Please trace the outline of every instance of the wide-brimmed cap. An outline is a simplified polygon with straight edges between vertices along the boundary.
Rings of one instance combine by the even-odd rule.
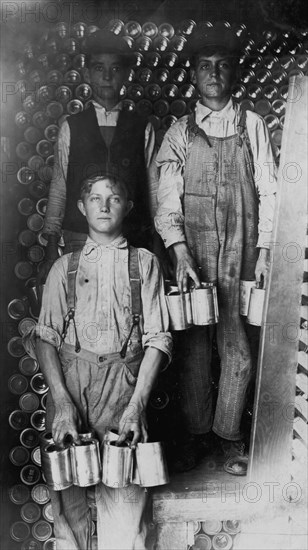
[[[85,52],[87,55],[92,54],[99,54],[104,53],[117,54],[124,58],[128,64],[132,64],[134,60],[134,55],[131,49],[126,41],[121,37],[108,30],[97,30],[89,35],[86,41],[85,48]]]
[[[197,29],[191,39],[189,47],[191,54],[195,54],[205,48],[210,47],[215,47],[227,50],[234,55],[238,55],[240,52],[241,44],[239,39],[229,27],[216,26],[212,27],[206,27]]]

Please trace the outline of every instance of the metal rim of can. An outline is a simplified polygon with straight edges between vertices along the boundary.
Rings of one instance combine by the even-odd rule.
[[[27,354],[26,353],[19,361],[19,365],[18,365],[20,372],[26,376],[33,376],[38,370],[39,366],[36,360],[31,357]],[[30,367],[29,369],[29,365],[27,369],[27,363],[29,364],[30,362]]]
[[[31,459],[33,462],[35,464],[40,467],[41,467],[41,451],[40,446],[36,446],[31,452]]]
[[[41,401],[41,406],[45,411],[47,408],[47,398],[48,394],[46,393],[42,396]]]
[[[49,502],[44,505],[43,512],[42,511],[44,519],[49,522],[52,523],[54,522],[54,519],[52,511],[52,506],[51,502]]]
[[[30,464],[23,467],[20,472],[20,477],[23,483],[27,485],[36,485],[39,480],[41,476],[40,470],[37,465],[31,464]],[[27,476],[28,473],[28,478]]]
[[[28,425],[28,415],[23,411],[19,410],[15,410],[10,413],[9,418],[9,423],[12,428],[19,431],[24,430]],[[16,416],[18,420],[18,423],[16,423]]]
[[[32,214],[35,210],[35,206],[34,202],[31,198],[27,197],[23,197],[18,203],[17,208],[18,210],[21,215],[28,216]]]
[[[32,390],[41,395],[42,394],[46,393],[48,391],[48,387],[45,381],[44,377],[42,373],[37,373],[31,378],[30,383],[30,385],[32,389]],[[35,384],[36,380],[41,380],[44,388],[35,388]]]
[[[21,395],[28,390],[28,382],[25,376],[19,373],[18,374],[14,374],[9,378],[8,383],[8,387],[11,393],[15,394],[16,395]]]
[[[27,539],[30,534],[30,529],[28,525],[25,522],[21,521],[17,521],[12,524],[10,528],[10,535],[12,539],[18,542],[21,542]],[[20,529],[20,533],[14,532],[18,530],[16,529]]]
[[[164,37],[170,40],[174,35],[175,33],[174,27],[170,24],[166,22],[162,23],[161,23],[158,28],[158,33]]]
[[[38,431],[41,432],[45,431],[46,413],[46,411],[41,409],[37,409],[32,413],[30,418],[30,422],[33,428],[34,428]],[[40,423],[37,422],[37,418],[35,417],[38,417]]]
[[[19,403],[19,405],[22,411],[29,413],[31,413],[38,409],[39,405],[39,399],[37,395],[31,392],[27,392],[20,396]]]
[[[146,22],[142,25],[141,30],[142,35],[143,35],[152,39],[156,37],[158,33],[158,28],[156,24],[153,22],[150,21]]]
[[[46,158],[52,154],[53,154],[53,147],[51,143],[51,142],[46,139],[42,139],[37,143],[36,148],[37,153],[45,159]]]
[[[67,104],[67,112],[71,115],[76,114],[83,111],[84,107],[83,103],[78,99],[71,99]]]
[[[50,493],[48,488],[47,485],[41,483],[34,486],[31,491],[31,496],[33,500],[39,504],[43,505],[49,502],[50,500]]]
[[[50,538],[44,542],[43,549],[44,550],[56,550],[56,538],[52,537]]]
[[[135,39],[141,35],[142,30],[141,26],[138,21],[132,20],[126,23],[123,30],[125,35],[127,35]]]
[[[24,132],[24,137],[27,142],[31,144],[36,144],[39,139],[41,139],[42,134],[39,128],[38,128],[34,126],[30,126],[26,128]]]
[[[218,520],[206,520],[201,522],[201,525],[204,532],[205,533],[209,535],[214,535],[220,532],[222,528],[222,521]]]
[[[9,302],[7,309],[8,314],[11,319],[18,320],[24,318],[27,312],[26,301],[22,299],[16,298]],[[16,309],[16,306],[22,306],[19,308],[20,312],[14,311],[14,306]]]
[[[35,244],[29,248],[27,252],[27,256],[30,261],[34,263],[38,263],[42,261],[44,259],[45,255],[45,254],[44,250],[42,246],[38,244]]]
[[[58,134],[59,128],[57,124],[49,124],[44,130],[44,135],[46,139],[47,140],[52,142],[53,143],[57,141]]]
[[[23,429],[21,433],[20,434],[20,440],[21,444],[25,446],[26,448],[31,449],[37,446],[39,439],[39,437],[37,431],[32,428],[26,427],[28,428]],[[32,437],[30,442],[29,438],[29,433]],[[27,438],[28,435],[28,440]]]
[[[30,538],[23,542],[23,543],[21,546],[21,550],[42,550],[42,547],[41,542],[33,538],[32,539]]]
[[[42,197],[44,198],[39,199],[37,203],[36,204],[36,209],[37,213],[43,216],[45,215],[48,202],[48,198],[46,197]]]
[[[22,506],[20,512],[21,518],[27,523],[34,523],[40,519],[41,515],[41,510],[38,504],[34,502],[28,502],[23,505]]]
[[[9,489],[9,497],[11,501],[15,504],[23,504],[29,500],[30,496],[30,492],[27,486],[26,486],[22,484],[18,484],[16,485],[15,485]],[[17,496],[16,494],[17,491]]]
[[[37,213],[34,213],[30,215],[27,220],[27,224],[28,228],[35,232],[39,232],[42,228],[43,229],[44,224],[44,220],[42,216],[41,215]]]
[[[43,198],[43,197],[47,195],[48,190],[46,185],[43,181],[35,180],[29,184],[29,192],[31,196],[37,199]]]
[[[24,347],[22,343],[22,338],[19,336],[15,336],[10,339],[7,345],[8,352],[11,356],[19,358],[25,355],[25,351]]]
[[[17,466],[24,466],[29,460],[30,456],[29,451],[23,446],[19,445],[17,446],[16,446],[11,449],[9,454],[9,458],[12,463],[13,464]]]
[[[195,535],[195,542],[194,546],[197,550],[199,548],[198,543],[198,541],[202,542],[202,549],[205,550],[210,550],[212,547],[212,543],[211,538],[206,534],[202,533]]]
[[[40,245],[46,247],[48,243],[48,241],[45,237],[42,230],[37,235],[37,240]]]
[[[31,156],[27,162],[28,163],[28,167],[35,172],[37,172],[41,166],[42,167],[44,164],[44,160],[41,156],[36,154],[36,155]]]
[[[221,549],[225,550],[229,550],[232,548],[233,540],[231,536],[228,533],[224,532],[220,532],[222,533],[215,534],[212,539],[212,543],[213,547],[214,550],[221,550]],[[224,546],[222,546],[220,541],[223,541]]]
[[[27,185],[31,183],[35,180],[35,172],[27,166],[23,166],[18,170],[17,175],[17,179],[19,183],[23,185]]]
[[[14,272],[17,278],[23,280],[25,280],[32,276],[33,271],[33,267],[31,263],[26,261],[20,261],[19,263],[18,261],[14,268]],[[18,357],[21,355],[15,355],[14,356]]]
[[[52,534],[52,528],[50,524],[45,520],[39,520],[39,521],[35,523],[32,527],[32,535],[36,538],[41,541],[45,541],[51,538]]]

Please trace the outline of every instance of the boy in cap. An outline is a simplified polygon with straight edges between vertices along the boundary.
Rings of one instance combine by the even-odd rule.
[[[181,337],[180,348],[184,357],[180,379],[182,409],[190,437],[182,444],[183,454],[175,466],[178,470],[187,470],[195,466],[199,453],[206,451],[211,439],[211,429],[218,436],[225,458],[225,470],[236,475],[245,475],[247,467],[243,438],[240,426],[247,388],[252,371],[251,356],[243,321],[239,313],[239,280],[266,280],[276,189],[275,164],[268,131],[265,123],[261,117],[250,111],[245,112],[232,98],[232,86],[237,78],[239,47],[237,38],[228,28],[214,27],[196,35],[192,48],[191,79],[201,95],[194,112],[178,120],[167,132],[157,157],[160,177],[157,214],[155,218],[156,227],[170,253],[174,266],[177,283],[181,292],[187,292],[190,282],[198,288],[201,281],[214,283],[217,287],[219,312],[220,317],[216,333],[217,345],[221,363],[218,397],[213,419],[212,383],[210,370],[211,364],[213,332],[211,327],[192,327]]]
[[[120,443],[130,436],[133,449],[139,440],[147,441],[146,405],[156,377],[163,362],[170,361],[172,342],[168,327],[168,315],[165,302],[163,281],[157,258],[147,250],[130,246],[122,233],[123,221],[133,207],[126,185],[116,169],[110,167],[85,179],[77,206],[89,225],[87,241],[82,249],[62,256],[53,265],[47,278],[39,320],[34,330],[36,355],[49,387],[49,403],[47,407],[47,426],[51,428],[55,444],[62,447],[68,434],[78,444],[78,433],[94,430],[101,444],[107,430],[118,429]],[[98,546],[99,550],[145,550],[146,527],[144,521],[146,490],[136,485],[123,489],[110,488],[99,482],[96,488]],[[90,510],[86,496],[86,489],[73,486],[61,492],[51,491],[54,520],[54,527],[58,550],[83,550],[90,548],[91,524]]]
[[[86,44],[86,68],[84,73],[85,81],[92,85],[93,99],[89,108],[78,114],[68,117],[61,126],[55,150],[55,161],[53,177],[51,183],[45,221],[44,233],[48,240],[45,265],[38,278],[38,282],[44,280],[52,264],[58,256],[58,241],[63,231],[66,252],[78,247],[85,241],[87,230],[85,220],[76,206],[80,189],[80,181],[86,177],[89,171],[105,162],[116,164],[125,172],[134,185],[133,196],[135,203],[134,208],[126,222],[126,232],[133,244],[149,247],[151,242],[150,194],[149,179],[154,180],[153,160],[155,153],[155,135],[153,126],[137,113],[124,110],[120,95],[123,84],[127,80],[134,56],[127,43],[120,37],[109,31],[99,30],[89,35]]]

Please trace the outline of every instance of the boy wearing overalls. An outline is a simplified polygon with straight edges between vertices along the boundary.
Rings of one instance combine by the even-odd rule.
[[[109,168],[86,180],[82,188],[78,207],[88,223],[89,235],[83,248],[58,259],[52,268],[46,282],[40,315],[35,331],[36,341],[36,355],[49,387],[51,402],[47,408],[47,425],[51,427],[54,442],[61,447],[68,434],[78,443],[78,432],[94,430],[101,444],[107,429],[118,429],[120,443],[130,436],[133,449],[139,440],[147,441],[146,405],[156,377],[163,362],[170,361],[172,342],[168,327],[168,315],[165,303],[163,282],[156,256],[144,249],[130,247],[122,234],[122,222],[133,206],[126,187],[113,168]],[[98,550],[144,549],[146,531],[143,517],[146,501],[146,490],[136,485],[123,489],[112,489],[100,483],[96,487]],[[85,489],[73,486],[59,493],[51,491],[57,550],[84,550],[90,548],[91,518]]]
[[[190,281],[198,288],[201,281],[217,284],[219,315],[216,336],[221,365],[217,404],[213,415],[212,383],[210,370],[211,364],[213,330],[209,327],[193,327],[181,335],[180,345],[183,362],[180,378],[182,409],[190,437],[183,447],[185,453],[175,466],[179,471],[195,467],[198,451],[206,450],[211,429],[219,437],[225,459],[225,470],[236,475],[243,475],[246,471],[246,460],[240,459],[244,454],[243,436],[240,426],[247,388],[251,375],[251,355],[244,327],[244,322],[239,313],[239,280],[264,280],[267,274],[276,188],[275,165],[268,130],[262,118],[251,111],[244,111],[232,100],[231,93],[237,72],[238,42],[231,30],[212,27],[197,35],[194,41],[191,74],[192,81],[199,91],[200,98],[193,113],[180,119],[168,130],[157,157],[160,175],[157,214],[155,220],[156,228],[171,253],[179,290],[186,293]]]

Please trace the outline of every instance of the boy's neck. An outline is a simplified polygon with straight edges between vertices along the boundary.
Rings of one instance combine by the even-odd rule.
[[[89,228],[89,232],[88,234],[90,239],[100,245],[106,246],[109,245],[117,239],[122,236],[122,231],[121,231],[116,234],[111,235],[103,233],[98,233],[94,231]]]
[[[220,99],[214,98],[207,98],[201,97],[200,101],[202,105],[206,106],[206,107],[212,111],[220,111],[226,106],[229,101],[231,96],[227,96],[225,97]]]
[[[107,111],[109,111],[113,109],[120,101],[120,98],[115,99],[108,101],[110,100],[103,100],[93,94],[93,100],[97,103]]]

